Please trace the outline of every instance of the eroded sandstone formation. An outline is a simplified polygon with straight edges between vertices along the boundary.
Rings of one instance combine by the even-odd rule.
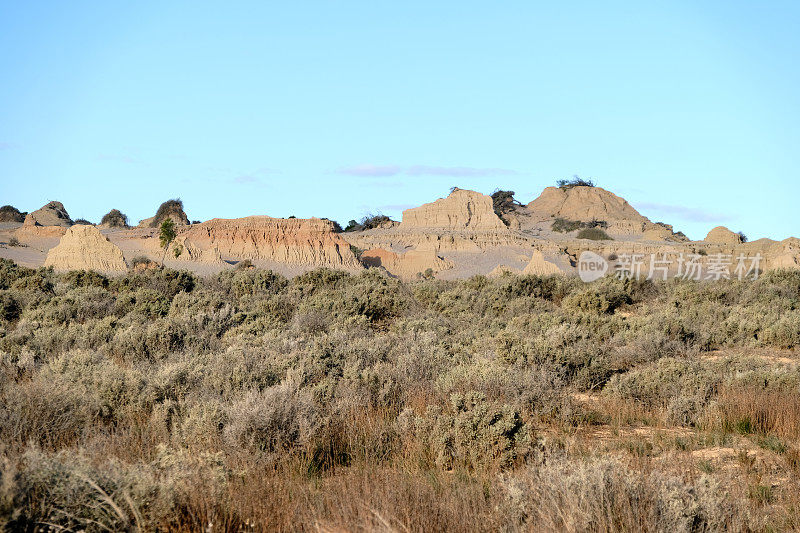
[[[491,197],[474,191],[455,188],[447,198],[437,200],[419,207],[404,210],[400,229],[433,228],[452,230],[482,230],[503,231],[507,229],[501,219],[495,214]]]
[[[68,229],[58,244],[48,252],[44,265],[53,267],[57,271],[80,270],[92,270],[109,274],[121,273],[127,270],[122,251],[104,236],[97,227],[89,225],[75,225]]]
[[[369,267],[384,267],[390,274],[403,279],[412,279],[425,274],[430,269],[431,274],[452,268],[453,263],[440,257],[432,250],[410,250],[404,253],[399,254],[379,248],[366,251],[360,255],[362,263]]]
[[[535,250],[527,266],[523,269],[522,273],[528,275],[539,275],[539,276],[555,274],[563,274],[564,272],[554,263],[546,260],[542,252]]]
[[[709,231],[704,241],[709,243],[720,244],[728,244],[732,245],[739,244],[743,242],[742,236],[734,232],[723,226],[718,226]]]
[[[545,219],[556,217],[564,218],[568,220],[584,221],[599,220],[609,221],[625,220],[642,223],[649,221],[622,198],[600,187],[577,186],[566,189],[557,187],[546,187],[538,198],[529,203],[527,207],[532,211],[534,216]]]
[[[29,241],[33,239],[59,237],[63,236],[68,229],[64,226],[59,225],[45,226],[38,223],[32,213],[26,216],[24,220],[23,225],[14,231],[14,236],[21,241]]]
[[[377,229],[344,234],[344,238],[356,246],[363,249],[381,248],[385,249],[412,248],[419,251],[446,252],[456,251],[473,252],[504,246],[525,245],[529,240],[520,233],[510,230],[494,212],[491,197],[470,190],[454,189],[448,197],[403,212],[402,222],[397,226],[385,229]]]
[[[518,275],[522,274],[522,270],[502,264],[496,267],[486,275],[491,278],[500,277],[506,275]]]
[[[264,216],[252,216],[239,219],[214,219],[204,223],[193,225],[180,234],[183,241],[192,254],[199,254],[206,250],[217,250],[212,254],[240,260],[269,261],[303,266],[340,268],[352,270],[363,268],[351,250],[350,245],[337,234],[331,221],[314,218],[308,219],[281,219]]]

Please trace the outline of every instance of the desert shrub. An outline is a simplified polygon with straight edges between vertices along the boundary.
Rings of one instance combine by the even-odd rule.
[[[613,240],[605,231],[599,228],[588,228],[580,231],[575,237],[579,239],[602,240]]]
[[[127,291],[119,295],[116,300],[116,314],[123,315],[130,313],[136,313],[146,318],[151,319],[166,316],[170,310],[171,300],[161,292],[147,288],[141,288],[134,291]]]
[[[5,205],[0,208],[0,222],[17,222],[19,223],[24,222],[25,214],[21,212],[13,206],[9,205]]]
[[[670,422],[682,425],[697,425],[701,420],[704,410],[714,395],[721,381],[720,372],[711,365],[704,365],[699,362],[666,357],[652,363],[613,377],[605,387],[604,393],[636,401],[648,409],[665,408]]]
[[[295,279],[295,283],[299,285],[304,294],[310,295],[301,301],[298,310],[305,312],[312,310],[326,311],[345,323],[352,321],[376,324],[398,316],[400,311],[409,304],[408,296],[400,291],[400,283],[375,269],[368,269],[357,276],[349,277],[342,277],[324,269],[320,269],[305,274]],[[341,282],[348,279],[347,285]],[[300,281],[305,276],[309,276]]]
[[[11,236],[13,237],[10,237],[8,242],[8,246],[13,247],[23,247],[24,245],[19,241],[17,237]]]
[[[312,293],[319,289],[326,288],[333,288],[339,286],[345,280],[349,279],[350,275],[344,271],[325,268],[319,268],[304,273],[294,278],[293,284],[301,289],[303,293]]]
[[[312,309],[305,312],[295,314],[293,324],[294,328],[301,334],[312,335],[320,333],[327,332],[330,322],[327,314],[319,310]]]
[[[529,429],[523,422],[518,412],[509,406],[488,402],[483,394],[475,392],[463,394],[454,393],[451,397],[448,411],[431,405],[423,416],[415,416],[411,413],[404,413],[400,420],[401,428],[418,436],[430,449],[433,460],[438,467],[449,469],[455,467],[473,469],[490,464],[505,469],[529,452],[530,440]]]
[[[18,515],[12,531],[46,520],[66,529],[102,529],[136,529],[136,512],[143,530],[200,530],[209,526],[237,530],[277,524],[287,530],[340,526],[344,529],[386,528],[372,511],[384,513],[393,528],[472,530],[476,523],[497,530],[551,529],[682,530],[746,529],[741,512],[752,513],[753,526],[789,524],[791,496],[786,484],[771,489],[770,504],[748,498],[748,485],[764,483],[760,463],[747,462],[747,475],[738,476],[737,463],[703,468],[715,482],[701,481],[692,452],[708,446],[737,446],[740,434],[777,454],[773,459],[795,469],[800,371],[772,349],[799,345],[800,272],[773,271],[752,282],[637,281],[608,277],[589,284],[564,276],[519,276],[402,282],[370,269],[356,275],[325,269],[314,270],[290,280],[263,269],[231,269],[207,278],[169,270],[146,271],[108,280],[92,272],[57,274],[48,269],[26,269],[0,259],[0,311],[7,308],[9,320],[0,320],[0,450],[0,521],[8,508]],[[658,425],[666,434],[631,438],[627,423]],[[94,481],[122,510],[117,514],[103,498],[78,474]],[[691,437],[671,439],[672,426],[696,427]],[[594,457],[608,450],[616,457],[601,465]],[[658,472],[685,472],[682,482]],[[731,497],[713,483],[729,486]]]
[[[563,218],[557,217],[551,226],[551,229],[556,232],[566,233],[578,230],[582,227],[581,222],[577,221],[568,220]]]
[[[585,180],[581,178],[576,175],[574,175],[572,179],[565,179],[557,180],[557,187],[566,190],[579,186],[594,187],[596,186],[592,180]]]
[[[800,270],[796,269],[778,269],[768,271],[761,276],[754,287],[758,287],[756,291],[760,294],[766,287],[776,288],[781,292],[785,291],[787,295],[800,298]]]
[[[60,379],[44,375],[38,375],[29,381],[11,383],[0,392],[0,433],[6,446],[20,446],[30,442],[52,449],[73,443],[88,431],[92,431],[92,424],[100,422],[100,408],[84,396],[83,391]]]
[[[250,259],[246,259],[236,263],[234,270],[248,270],[253,269],[256,267],[255,266]]]
[[[285,277],[270,270],[254,269],[244,271],[236,272],[231,279],[231,288],[234,294],[239,297],[247,295],[251,296],[261,294],[274,294],[282,290],[288,285],[288,281]]]
[[[159,207],[153,219],[150,223],[150,227],[155,228],[160,226],[162,222],[168,218],[172,218],[177,224],[188,224],[188,219],[183,209],[183,202],[179,199],[172,199],[162,203]]]
[[[387,216],[379,214],[377,215],[367,214],[360,221],[350,220],[344,230],[345,232],[356,231],[362,231],[377,228],[386,223],[391,222],[391,219]]]
[[[206,453],[192,456],[188,454],[162,449],[152,463],[126,464],[116,460],[94,461],[83,451],[64,451],[53,455],[31,447],[25,452],[16,468],[15,488],[18,495],[19,513],[9,524],[13,530],[33,530],[46,522],[51,528],[69,531],[138,531],[171,529],[180,514],[180,509],[191,489],[200,486],[210,495],[220,495],[228,474],[217,457]]]
[[[21,278],[29,276],[36,272],[34,271],[36,270],[18,265],[13,261],[8,259],[0,258],[0,289],[6,289],[10,288],[12,284]]]
[[[131,267],[135,269],[137,268],[144,269],[154,267],[156,266],[156,263],[148,257],[140,255],[133,258],[130,263]]]
[[[791,312],[784,314],[764,328],[760,335],[759,340],[765,344],[780,348],[791,349],[800,346],[800,311],[795,310]]]
[[[283,383],[269,388],[261,392],[252,392],[231,407],[227,417],[229,422],[225,430],[225,438],[230,444],[243,447],[249,450],[269,453],[288,450],[310,443],[320,423],[320,413],[306,392],[300,390],[290,380]]]
[[[571,293],[564,297],[562,304],[565,309],[576,311],[587,311],[599,313],[612,313],[619,307],[632,301],[631,295],[625,289],[624,285],[616,280],[605,280],[588,285],[584,288]]]
[[[107,288],[109,283],[108,278],[101,274],[93,271],[81,270],[72,270],[59,276],[60,281],[72,288],[87,287],[96,287]]]
[[[649,476],[630,468],[617,459],[606,458],[584,461],[552,460],[541,466],[528,468],[522,478],[508,479],[504,513],[516,519],[516,527],[558,531],[719,531],[748,529],[749,515],[743,505],[732,497],[720,483],[705,475],[688,482],[654,471]]]
[[[516,211],[522,204],[514,199],[514,191],[505,191],[497,189],[492,193],[493,209],[496,215],[501,218],[505,215]]]
[[[89,319],[106,317],[111,314],[114,307],[114,298],[109,292],[98,286],[75,287],[62,294],[56,295],[29,312],[28,316],[32,319],[47,325],[64,324],[74,321],[82,323]]]
[[[77,225],[93,225],[91,222],[86,219],[82,218],[77,218],[79,219],[74,220],[74,224]]]
[[[119,293],[130,291],[134,291],[140,288],[148,288],[159,292],[170,299],[180,292],[191,292],[197,284],[197,278],[191,273],[187,271],[178,271],[167,268],[155,270],[135,273],[130,273],[126,276],[114,278],[109,285],[109,289]]]
[[[36,270],[28,270],[16,273],[22,273],[9,287],[17,300],[24,309],[34,308],[48,301],[54,294],[53,274],[51,269],[45,269],[41,268]]]
[[[8,291],[4,290],[0,292],[0,320],[7,322],[11,322],[17,320],[20,316],[22,310],[20,304]]]
[[[608,225],[606,221],[593,220],[591,221],[575,221],[557,217],[551,225],[551,229],[556,232],[567,233],[581,229],[603,228],[607,228]]]
[[[118,365],[98,352],[85,350],[73,350],[53,358],[42,371],[42,375],[50,375],[56,380],[62,380],[73,385],[76,390],[84,391],[84,397],[102,419],[119,423],[121,413],[129,408],[141,409],[148,399],[142,392],[145,386],[145,379],[138,371]]]
[[[113,209],[103,216],[101,220],[101,225],[105,225],[111,227],[128,228],[128,217],[117,209]]]

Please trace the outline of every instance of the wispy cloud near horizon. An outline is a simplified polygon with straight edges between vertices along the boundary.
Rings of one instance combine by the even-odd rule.
[[[518,173],[513,170],[498,168],[454,167],[419,165],[404,166],[396,165],[378,165],[365,164],[339,168],[336,172],[345,175],[361,177],[391,177],[403,175],[415,177],[424,176],[459,177],[477,177],[507,175],[513,175]]]
[[[242,173],[235,176],[230,180],[233,183],[238,185],[257,184],[262,185],[263,181],[262,179],[275,173],[275,171],[267,168],[261,168],[252,172]]]
[[[710,212],[697,208],[675,205],[646,202],[640,202],[636,204],[637,209],[654,211],[663,214],[672,216],[686,221],[699,222],[719,222],[728,221],[735,218],[729,215]]]

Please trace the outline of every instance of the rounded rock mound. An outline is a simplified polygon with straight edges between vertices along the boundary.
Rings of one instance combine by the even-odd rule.
[[[35,222],[42,226],[59,226],[68,227],[74,225],[63,204],[57,201],[51,201],[40,209],[29,214]]]
[[[706,242],[717,244],[732,245],[741,244],[743,241],[742,236],[723,226],[719,226],[714,228],[709,232],[704,240]]]

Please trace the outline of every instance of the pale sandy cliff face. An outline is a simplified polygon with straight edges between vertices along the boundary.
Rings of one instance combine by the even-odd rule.
[[[458,251],[473,252],[505,246],[513,246],[526,243],[527,239],[518,232],[510,230],[494,212],[491,197],[471,190],[456,189],[446,198],[404,211],[402,223],[389,229],[379,229],[343,234],[343,237],[356,246],[363,249],[409,249],[431,251],[436,253]]]
[[[508,228],[494,212],[491,197],[470,190],[456,189],[448,197],[416,208],[404,210],[400,229],[433,228],[451,230],[481,230],[504,231]]]
[[[92,270],[109,274],[121,273],[127,270],[122,251],[104,236],[97,227],[88,225],[76,225],[69,228],[58,244],[48,252],[44,265],[53,267],[57,271],[80,270]]]
[[[334,232],[332,222],[320,219],[279,219],[266,216],[252,216],[239,219],[214,219],[204,223],[191,226],[180,235],[193,254],[212,250],[210,257],[222,256],[239,260],[248,259],[255,261],[263,260],[302,266],[360,269],[361,265],[350,249],[350,245]]]
[[[742,237],[736,233],[723,226],[718,226],[709,231],[704,241],[709,243],[720,244],[733,244],[733,245],[742,243]]]

